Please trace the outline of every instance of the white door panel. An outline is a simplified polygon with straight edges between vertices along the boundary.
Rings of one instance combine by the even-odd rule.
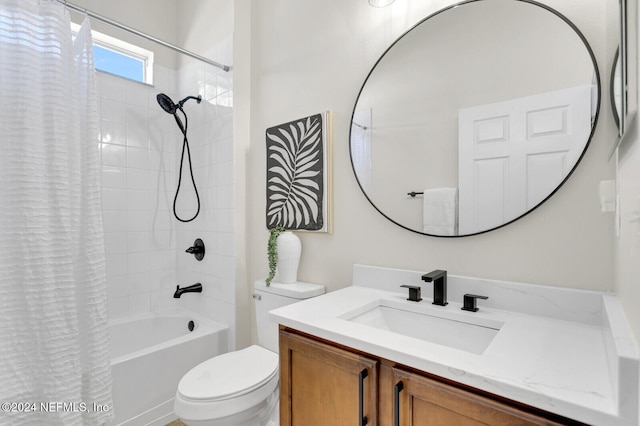
[[[573,88],[463,109],[459,113],[459,234],[468,234],[483,231],[515,219],[542,201],[563,181],[582,153],[591,131],[591,86],[582,86]]]

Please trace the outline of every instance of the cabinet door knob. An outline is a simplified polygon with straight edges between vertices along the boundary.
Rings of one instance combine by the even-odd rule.
[[[402,391],[404,387],[402,381],[399,381],[394,387],[394,426],[400,426],[400,392]]]
[[[368,375],[367,369],[363,369],[359,374],[359,426],[365,426],[368,422],[368,418],[364,414],[364,380]]]

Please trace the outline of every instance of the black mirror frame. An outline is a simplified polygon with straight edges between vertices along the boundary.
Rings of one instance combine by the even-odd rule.
[[[533,0],[512,0],[537,6],[554,14],[574,30],[583,43],[591,59],[594,68],[595,82],[597,89],[597,104],[590,134],[581,154],[572,168],[556,188],[546,197],[536,205],[521,215],[496,227],[469,234],[459,235],[441,235],[429,234],[406,226],[392,219],[379,209],[367,194],[358,177],[352,154],[352,134],[357,104],[368,81],[376,67],[393,47],[413,30],[430,19],[442,13],[466,4],[486,0],[465,0],[439,10],[423,19],[406,31],[389,46],[375,63],[367,75],[359,91],[354,104],[349,131],[349,145],[350,159],[353,172],[359,187],[367,200],[383,217],[402,228],[418,234],[442,238],[460,238],[484,234],[504,227],[526,216],[537,209],[556,193],[566,182],[571,176],[581,162],[593,138],[597,125],[600,112],[601,100],[601,78],[596,58],[592,49],[583,33],[578,29],[576,25],[565,16],[556,10],[546,5]]]

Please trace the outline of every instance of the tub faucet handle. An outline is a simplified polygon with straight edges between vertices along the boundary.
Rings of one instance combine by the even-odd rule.
[[[204,258],[205,252],[205,246],[203,241],[199,238],[194,241],[193,246],[190,247],[185,250],[186,253],[193,254],[196,259],[196,260],[200,261]]]

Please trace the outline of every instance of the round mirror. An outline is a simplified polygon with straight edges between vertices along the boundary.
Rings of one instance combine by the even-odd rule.
[[[546,6],[527,0],[474,0],[454,5],[429,16],[393,43],[376,63],[362,86],[353,111],[350,138],[351,161],[358,183],[371,204],[389,220],[411,231],[437,236],[462,236],[482,233],[508,224],[530,212],[552,195],[568,177],[581,159],[594,131],[600,104],[599,74],[593,53],[584,37],[568,19]]]

